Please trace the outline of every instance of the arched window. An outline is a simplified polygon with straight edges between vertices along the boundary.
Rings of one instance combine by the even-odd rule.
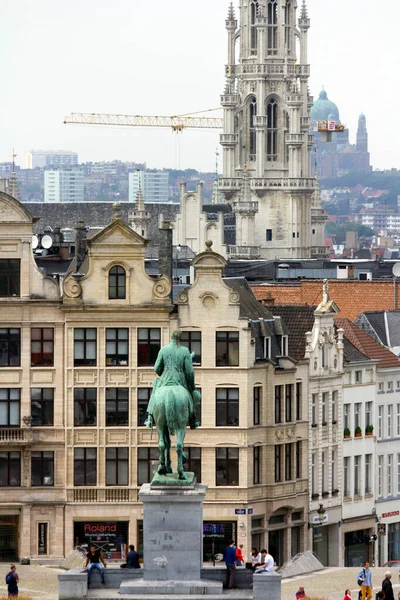
[[[126,299],[126,273],[124,268],[120,266],[115,266],[110,269],[109,274],[109,299]]]
[[[277,161],[278,133],[278,107],[277,103],[275,99],[271,99],[267,106],[267,161]]]
[[[259,9],[258,1],[252,0],[250,6],[251,23],[250,36],[251,34],[250,46],[251,54],[256,56],[257,50],[257,36],[256,19],[258,15],[258,7]]]
[[[277,54],[278,42],[278,21],[277,0],[269,0],[268,5],[267,15],[268,21],[268,54],[273,55]]]
[[[291,50],[291,4],[290,0],[287,0],[286,5],[284,10],[285,20],[285,47],[288,54],[290,54]]]

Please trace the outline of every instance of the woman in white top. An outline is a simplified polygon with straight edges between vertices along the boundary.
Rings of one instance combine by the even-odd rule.
[[[262,558],[261,553],[257,551],[259,550],[253,546],[249,562],[251,562],[253,571],[261,564],[261,560]]]

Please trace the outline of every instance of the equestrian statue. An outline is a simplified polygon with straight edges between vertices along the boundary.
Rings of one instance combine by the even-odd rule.
[[[195,377],[193,365],[194,353],[190,353],[187,347],[181,345],[181,335],[179,331],[175,331],[172,335],[171,342],[160,349],[154,368],[155,372],[159,376],[153,383],[153,390],[147,410],[148,416],[145,422],[146,427],[152,428],[154,424],[158,433],[159,458],[158,475],[167,475],[172,473],[170,452],[171,446],[171,436],[176,434],[177,469],[179,480],[185,480],[184,465],[188,457],[184,451],[184,442],[187,425],[193,430],[200,425],[197,416],[197,408],[200,402],[200,394],[195,388]]]

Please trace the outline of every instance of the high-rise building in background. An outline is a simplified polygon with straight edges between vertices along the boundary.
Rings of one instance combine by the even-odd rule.
[[[169,201],[168,191],[169,183],[169,173],[162,171],[154,171],[138,170],[129,174],[129,201],[133,203],[136,202],[137,194],[140,186],[142,190],[143,198],[146,203],[165,203]]]
[[[70,202],[84,202],[84,175],[82,169],[61,169],[53,170],[44,170],[44,201],[49,203]]]
[[[312,202],[316,182],[310,171],[310,154],[313,142],[310,132],[309,112],[313,102],[308,92],[310,67],[307,63],[307,38],[310,25],[305,2],[297,19],[297,2],[284,3],[271,0],[265,3],[252,0],[241,4],[239,27],[231,4],[226,22],[228,34],[228,63],[226,67],[226,85],[221,101],[224,112],[224,130],[220,139],[223,150],[223,177],[220,181],[220,190],[231,204],[236,215],[236,252],[231,247],[230,257],[245,257],[243,252],[248,251],[248,258],[295,258],[315,256],[314,248],[322,249],[323,241],[319,233],[322,229],[313,227]],[[313,214],[317,215],[320,206],[314,204]],[[236,49],[238,39],[238,56]]]
[[[48,151],[44,150],[32,150],[27,153],[27,168],[44,167],[52,167],[56,168],[61,167],[70,167],[78,164],[78,152],[59,150],[55,151],[51,150]]]

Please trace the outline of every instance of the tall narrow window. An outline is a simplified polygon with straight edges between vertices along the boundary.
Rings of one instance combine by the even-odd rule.
[[[18,388],[2,388],[0,391],[0,427],[20,427],[20,394],[21,390]]]
[[[216,447],[216,486],[235,486],[239,485],[239,448],[226,448]]]
[[[275,445],[275,482],[281,482],[282,480],[281,462],[282,456],[282,445]]]
[[[54,486],[54,452],[50,451],[36,451],[31,453],[31,482],[32,486]]]
[[[392,413],[393,405],[388,405],[387,408],[387,437],[390,438],[392,437]]]
[[[282,421],[282,402],[283,386],[279,385],[280,386],[275,386],[275,423],[281,423]]]
[[[9,367],[20,366],[20,348],[21,344],[20,339],[20,328],[0,328],[0,367]]]
[[[378,406],[378,439],[381,439],[383,436],[383,405],[379,405],[381,406]]]
[[[372,458],[372,454],[366,454],[365,457],[365,493],[366,495],[371,493],[371,472]]]
[[[21,452],[16,452],[0,451],[0,487],[17,486],[21,485]]]
[[[361,487],[360,484],[360,467],[361,457],[362,456],[358,455],[354,457],[354,496],[359,496]]]
[[[106,366],[127,366],[129,361],[129,328],[106,328]]]
[[[343,491],[345,499],[346,498],[350,497],[350,457],[345,457],[343,461],[343,467],[344,487],[343,486],[344,493]]]
[[[324,494],[328,492],[328,461],[327,450],[323,450],[321,456],[321,467],[322,489],[322,493]]]
[[[267,161],[277,161],[277,150],[278,128],[278,107],[277,103],[275,99],[271,99],[267,106]]]
[[[303,442],[300,441],[296,442],[296,479],[298,479],[302,477],[302,443]]]
[[[396,436],[400,436],[400,404],[397,404],[397,408],[396,423]]]
[[[297,382],[296,385],[296,420],[301,420],[302,416],[301,404],[302,400],[302,382]]]
[[[31,366],[52,366],[54,363],[54,328],[31,328]]]
[[[285,47],[288,54],[290,54],[291,50],[291,4],[290,0],[287,0],[286,4],[284,8],[285,31]]]
[[[74,486],[95,486],[97,481],[97,448],[75,448],[74,453]]]
[[[253,389],[253,425],[260,425],[260,414],[261,396],[261,392],[262,388],[259,386],[255,386]]]
[[[97,332],[96,328],[74,328],[74,366],[96,366],[97,352]]]
[[[397,456],[397,495],[399,495],[400,493],[400,453],[398,453]]]
[[[216,391],[216,426],[239,426],[239,388],[218,388]]]
[[[146,447],[138,447],[138,460],[137,481],[138,485],[142,485],[143,483],[147,483],[151,481],[157,470],[159,457],[159,452],[158,448],[154,447],[150,448]]]
[[[343,423],[344,429],[350,429],[350,404],[344,404],[343,407]]]
[[[378,497],[382,497],[383,495],[383,459],[384,459],[383,455],[379,455],[378,458]]]
[[[74,388],[74,426],[96,426],[97,406],[97,388]]]
[[[388,453],[387,458],[387,495],[390,496],[393,494],[393,455]]]
[[[261,447],[256,445],[253,449],[253,484],[255,485],[260,483],[260,471],[261,457]]]
[[[256,20],[258,13],[258,1],[252,0],[250,5],[251,21],[251,36],[250,45],[251,55],[257,55],[257,35]]]
[[[196,365],[201,365],[201,331],[183,331],[181,334],[181,345],[187,347],[191,353],[194,353],[193,364]]]
[[[332,419],[332,423],[337,423],[338,415],[338,391],[336,390],[332,392],[332,405],[331,403],[332,409],[332,414],[331,412]]]
[[[336,491],[338,487],[337,482],[337,451],[333,448],[331,455],[331,483],[332,493]]]
[[[249,151],[250,153],[249,160],[253,162],[256,158],[256,131],[254,125],[254,118],[257,114],[257,103],[255,98],[251,98],[249,105],[249,126],[250,144]]]
[[[312,497],[318,496],[318,483],[317,462],[317,455],[314,451],[312,454],[311,471],[311,479],[312,487],[311,491],[312,493]]]
[[[197,447],[184,447],[187,455],[187,460],[185,468],[188,472],[192,472],[195,474],[197,482],[200,483],[201,481],[201,448]]]
[[[0,259],[0,297],[16,296],[20,296],[20,259]]]
[[[355,403],[354,408],[354,428],[356,429],[359,427],[361,427],[361,403]]]
[[[278,40],[278,23],[277,4],[277,0],[269,0],[268,5],[267,18],[268,16],[268,31],[267,35],[268,49],[268,54],[273,55],[277,54]]]
[[[311,425],[316,425],[318,421],[317,405],[318,399],[318,394],[312,394],[311,421]]]
[[[31,406],[32,426],[46,426],[53,425],[54,419],[54,388],[31,388]]]
[[[126,272],[124,268],[120,266],[115,266],[110,269],[109,274],[109,299],[126,299]]]
[[[218,331],[216,334],[216,367],[227,366],[239,366],[239,332],[232,332]]]
[[[161,345],[161,329],[157,328],[138,328],[138,340],[137,344],[138,362],[138,366],[151,366],[155,364]]]
[[[285,389],[285,418],[286,422],[291,422],[293,419],[293,384],[286,384]]]
[[[366,402],[365,407],[365,427],[366,427],[372,424],[372,402]]]
[[[329,398],[329,393],[323,393],[322,396],[321,415],[322,420],[322,424],[325,425],[327,424],[327,414]]]
[[[152,391],[152,388],[137,388],[137,406],[138,422],[138,426],[144,426],[145,420],[146,420],[147,410],[151,395]]]
[[[106,426],[127,426],[129,423],[129,388],[106,388]]]
[[[286,444],[285,447],[285,480],[289,482],[292,478],[292,454],[293,444]]]

